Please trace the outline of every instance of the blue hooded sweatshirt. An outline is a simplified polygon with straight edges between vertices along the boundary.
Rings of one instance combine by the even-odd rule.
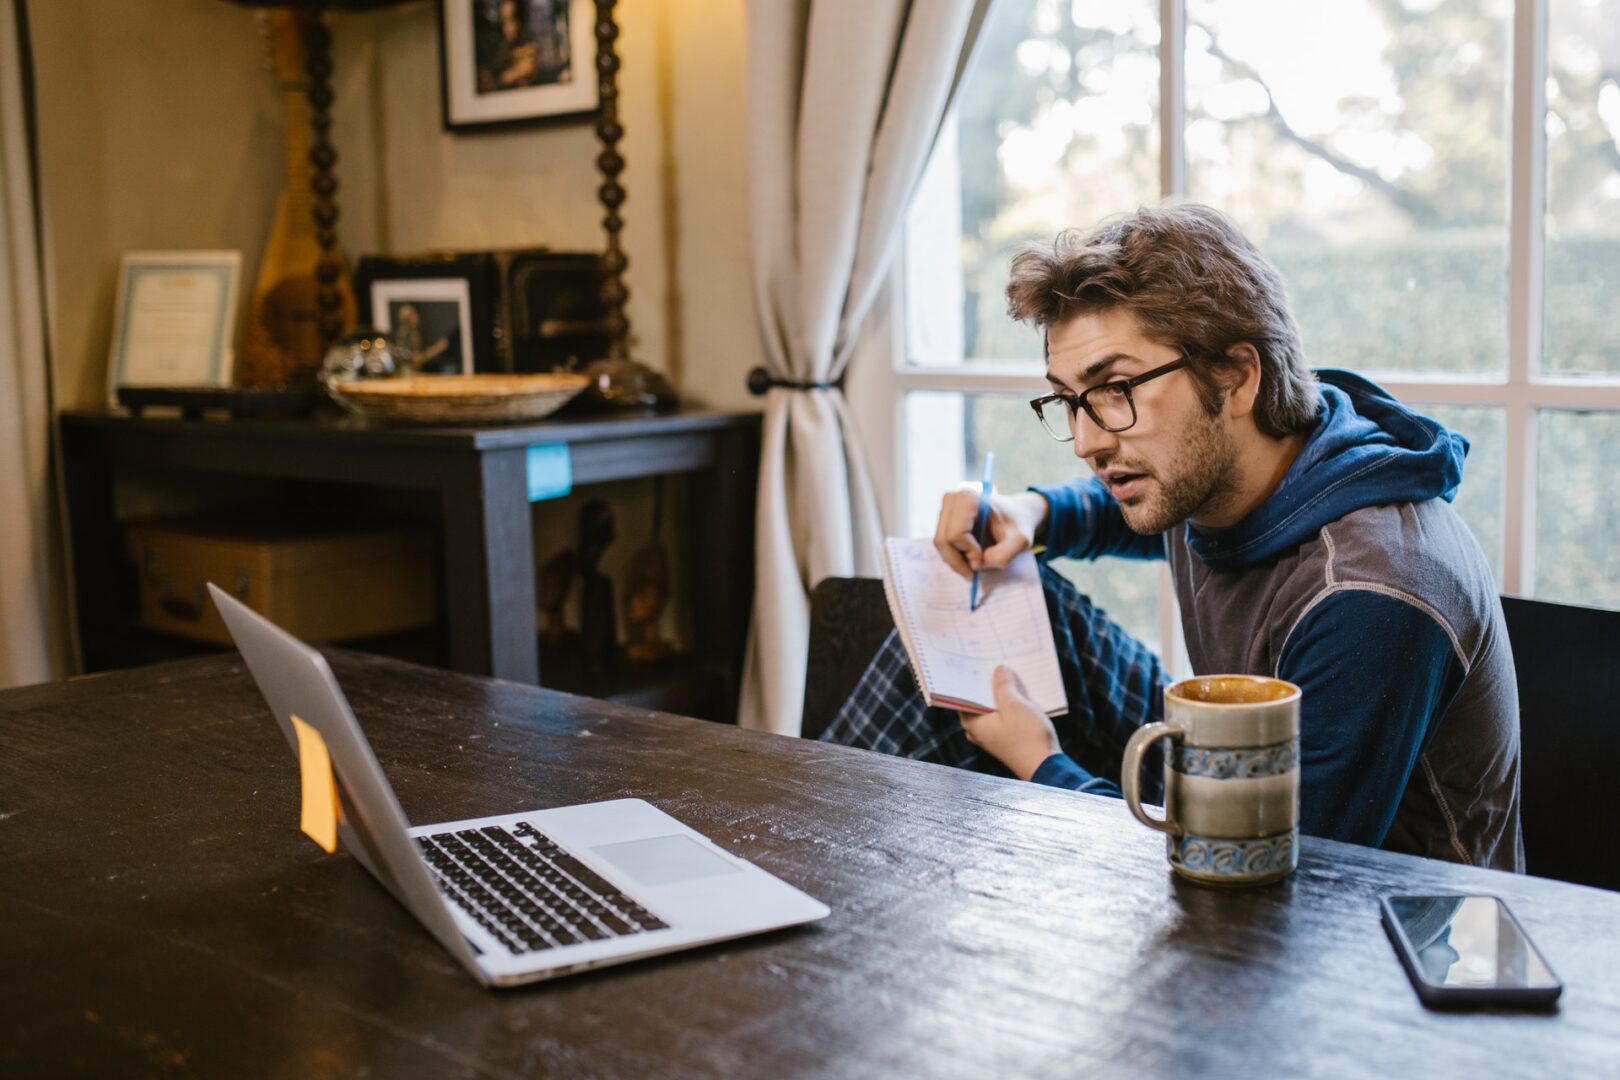
[[[1398,403],[1378,386],[1350,372],[1320,371],[1322,403],[1316,426],[1271,497],[1229,529],[1202,529],[1188,522],[1152,536],[1132,533],[1107,489],[1095,477],[1037,489],[1048,501],[1047,555],[1092,559],[1105,555],[1170,560],[1194,673],[1244,673],[1276,676],[1301,686],[1301,829],[1310,834],[1464,862],[1522,870],[1518,801],[1518,708],[1513,668],[1494,578],[1476,541],[1449,505],[1460,483],[1468,441]],[[1033,777],[1038,782],[1113,794],[1118,790],[1061,754],[1048,758]]]

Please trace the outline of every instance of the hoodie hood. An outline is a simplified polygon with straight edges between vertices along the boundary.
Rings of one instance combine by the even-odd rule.
[[[1206,530],[1187,523],[1189,546],[1206,564],[1215,569],[1235,569],[1263,562],[1291,549],[1318,533],[1322,526],[1367,506],[1455,498],[1469,441],[1403,405],[1376,384],[1349,371],[1318,370],[1322,403],[1316,426],[1270,499],[1231,528]]]

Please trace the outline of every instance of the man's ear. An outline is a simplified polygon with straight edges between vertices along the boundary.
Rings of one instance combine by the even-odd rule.
[[[1252,412],[1259,394],[1261,379],[1261,360],[1257,349],[1250,342],[1240,342],[1226,350],[1225,356],[1234,363],[1222,365],[1216,370],[1225,390],[1224,408],[1228,416],[1235,418],[1249,416]]]

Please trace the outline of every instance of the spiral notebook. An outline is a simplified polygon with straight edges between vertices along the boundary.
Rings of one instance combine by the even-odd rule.
[[[1062,715],[1068,708],[1035,556],[1027,550],[1016,557],[1006,570],[981,573],[979,608],[969,611],[969,583],[948,568],[928,538],[887,538],[883,553],[883,578],[888,604],[927,704],[978,712],[993,711],[992,672],[1003,663],[1018,673],[1037,706],[1048,715]]]

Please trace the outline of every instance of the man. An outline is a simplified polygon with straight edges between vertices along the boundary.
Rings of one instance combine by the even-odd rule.
[[[987,547],[972,538],[977,493],[952,492],[942,506],[934,544],[956,572],[995,571],[1032,544],[1045,544],[1045,557],[1169,559],[1194,672],[1272,674],[1302,687],[1301,826],[1306,833],[1467,863],[1520,870],[1518,709],[1513,665],[1494,580],[1479,546],[1451,508],[1468,443],[1356,375],[1305,369],[1299,337],[1279,275],[1227,218],[1204,206],[1182,205],[1144,211],[1016,255],[1007,292],[1011,315],[1045,330],[1049,394],[1033,402],[1042,424],[1090,466],[1092,477],[993,499]],[[1042,573],[1070,707],[1055,723],[1032,705],[1014,673],[997,670],[995,713],[962,716],[923,706],[897,636],[892,634],[823,738],[1093,792],[1115,794],[1123,746],[1136,726],[1161,718],[1164,675],[1158,659],[1051,569]]]

